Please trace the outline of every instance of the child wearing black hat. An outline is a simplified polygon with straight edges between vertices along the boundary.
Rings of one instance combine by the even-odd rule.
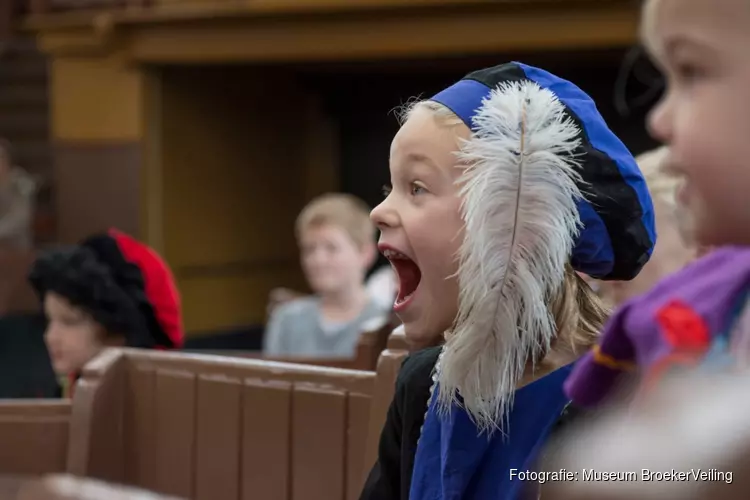
[[[29,276],[30,282],[40,297],[48,323],[44,336],[55,372],[59,375],[75,379],[84,365],[106,346],[124,346],[144,348],[181,348],[184,336],[179,295],[171,271],[155,251],[124,233],[112,229],[105,233],[92,236],[77,245],[48,251],[36,259]]]
[[[393,307],[411,336],[445,332],[445,346],[416,353],[404,363],[381,438],[378,458],[365,487],[362,499],[514,499],[527,492],[522,475],[533,466],[536,455],[569,403],[561,388],[576,359],[592,346],[607,315],[604,307],[575,271],[600,279],[626,280],[634,277],[649,258],[655,241],[653,207],[646,184],[631,154],[607,127],[591,99],[573,84],[536,68],[514,62],[474,72],[429,100],[412,105],[391,147],[390,164],[392,186],[385,201],[371,213],[381,232],[380,248],[399,275],[399,294]]]

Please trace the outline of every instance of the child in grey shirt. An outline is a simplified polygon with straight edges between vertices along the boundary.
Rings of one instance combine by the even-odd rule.
[[[353,321],[337,321],[327,320],[321,313],[320,300],[314,296],[294,300],[279,307],[274,313],[267,327],[266,333],[265,354],[269,356],[286,357],[331,358],[350,358],[355,356],[359,337],[369,324],[384,318],[384,313],[375,300],[370,299],[360,314]]]
[[[274,309],[266,329],[264,341],[264,355],[276,357],[339,358],[355,357],[359,336],[374,321],[385,318],[389,312],[368,293],[365,284],[366,273],[376,258],[375,229],[369,217],[369,207],[356,197],[344,194],[328,194],[315,199],[301,212],[296,224],[296,234],[300,249],[302,268],[314,295],[294,300]]]

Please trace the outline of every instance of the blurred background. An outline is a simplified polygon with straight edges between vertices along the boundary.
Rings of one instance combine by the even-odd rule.
[[[115,225],[159,250],[173,269],[183,298],[188,348],[260,348],[270,291],[278,286],[305,291],[293,225],[301,208],[316,195],[339,190],[359,196],[373,207],[381,198],[381,186],[388,181],[388,146],[398,126],[393,110],[415,96],[429,96],[475,69],[515,59],[540,66],[578,84],[595,99],[603,115],[635,155],[655,146],[644,129],[644,114],[660,93],[659,79],[637,49],[638,2],[625,0],[0,0],[0,136],[6,168],[0,170],[0,225],[14,211],[3,204],[3,187],[20,177],[31,187],[22,191],[32,210],[22,232],[0,242],[0,397],[45,396],[54,382],[42,339],[44,325],[38,303],[24,281],[29,264],[37,251],[58,243],[74,243],[92,233]]]

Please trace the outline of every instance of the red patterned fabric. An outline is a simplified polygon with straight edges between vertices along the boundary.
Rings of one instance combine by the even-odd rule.
[[[125,260],[139,267],[143,276],[146,296],[153,309],[158,323],[167,336],[173,343],[175,348],[182,348],[184,341],[184,330],[182,320],[180,299],[173,275],[164,261],[155,251],[128,235],[115,229],[108,230],[109,236],[115,240]]]
[[[686,351],[704,353],[708,348],[711,342],[710,329],[703,319],[689,306],[679,301],[672,301],[657,312],[657,321],[665,337],[676,351]]]

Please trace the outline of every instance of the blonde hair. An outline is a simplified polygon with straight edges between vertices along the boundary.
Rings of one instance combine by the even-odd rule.
[[[403,125],[417,109],[423,109],[432,112],[437,120],[443,125],[449,127],[459,126],[461,125],[466,126],[466,124],[451,110],[442,104],[435,101],[425,100],[411,100],[399,109],[397,113],[399,124]]]
[[[573,352],[582,354],[594,345],[610,313],[605,303],[589,285],[570,266],[566,265],[564,280],[557,293],[548,303],[548,307],[554,319],[557,332],[557,342],[566,344]],[[398,112],[399,120],[402,126],[417,109],[429,110],[444,127],[467,126],[458,116],[445,106],[436,101],[410,101]],[[652,182],[659,186],[666,183],[664,173],[648,166],[646,167],[653,171]],[[658,155],[644,156],[644,160],[650,164],[661,163],[664,155],[662,151]]]
[[[680,178],[665,171],[665,164],[668,154],[668,149],[666,145],[644,153],[635,158],[644,176],[648,188],[653,200],[658,221],[660,212],[668,216],[669,223],[661,223],[661,225],[669,224],[669,226],[662,229],[656,228],[660,231],[664,230],[668,231],[674,228],[679,235],[685,248],[694,249],[696,244],[692,230],[692,220],[688,210],[680,210],[676,198],[676,194],[682,181]]]
[[[676,209],[676,204],[675,196],[680,180],[673,176],[664,171],[664,163],[666,159],[668,150],[665,146],[646,152],[636,157],[636,161],[645,179],[648,188],[653,198],[662,202],[671,209]]]
[[[549,309],[555,321],[557,332],[556,342],[563,347],[568,347],[572,352],[581,355],[595,344],[610,314],[610,310],[599,296],[589,285],[571,266],[567,264],[565,272],[564,281],[556,295],[552,298]]]
[[[374,226],[370,219],[370,208],[365,202],[353,195],[342,193],[329,193],[316,198],[306,205],[297,218],[295,228],[297,238],[300,239],[303,232],[309,229],[329,225],[335,226],[344,230],[357,246],[364,247],[374,242],[376,234]]]

